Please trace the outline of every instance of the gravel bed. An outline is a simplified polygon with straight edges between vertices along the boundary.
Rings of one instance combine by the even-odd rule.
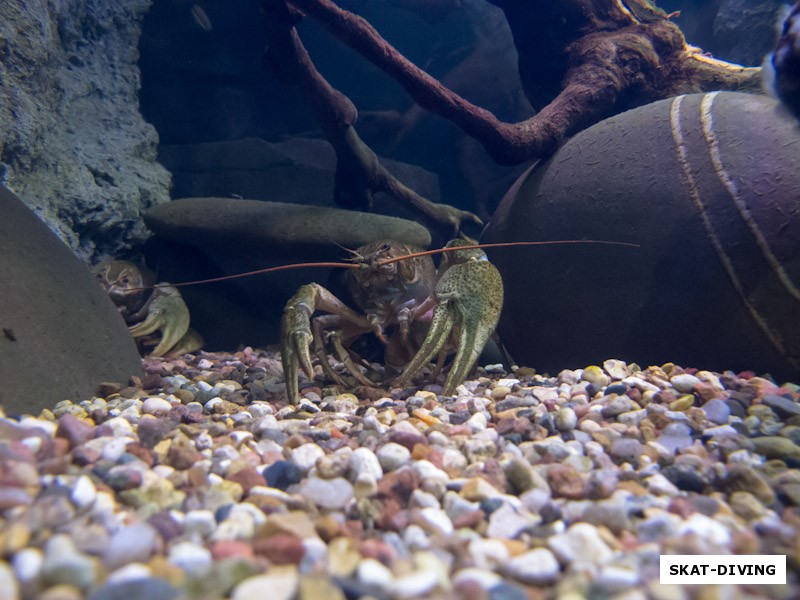
[[[615,360],[546,378],[525,367],[509,375],[490,365],[460,387],[455,398],[440,397],[441,386],[337,394],[302,380],[303,399],[297,407],[286,403],[280,361],[274,352],[246,350],[233,354],[202,353],[173,360],[145,359],[145,377],[127,388],[103,383],[95,398],[77,403],[65,401],[37,416],[0,417],[0,599],[74,600],[287,599],[391,598],[687,600],[787,599],[800,597],[800,388],[744,373],[715,373],[669,365],[644,369]],[[787,554],[788,583],[784,586],[660,586],[659,554]]]

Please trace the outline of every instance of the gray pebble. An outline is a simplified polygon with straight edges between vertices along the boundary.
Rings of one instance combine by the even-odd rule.
[[[49,585],[63,584],[72,585],[80,589],[88,588],[94,582],[96,575],[96,566],[94,560],[78,551],[73,542],[66,534],[56,534],[48,540],[45,546],[44,558],[41,571],[44,582]]]
[[[718,424],[723,425],[727,423],[730,417],[731,412],[730,408],[726,402],[718,398],[715,398],[708,401],[701,407],[705,414],[707,419],[712,422]]]
[[[523,583],[531,585],[545,585],[552,584],[558,577],[560,573],[560,567],[558,561],[551,551],[546,548],[537,548],[512,558],[508,563],[505,570],[509,576]]]
[[[157,533],[151,526],[145,523],[139,523],[123,527],[116,532],[111,539],[109,546],[104,556],[104,562],[112,570],[129,563],[138,562],[146,563],[157,546]]]
[[[795,416],[800,415],[800,404],[782,396],[770,394],[765,394],[761,400],[763,404],[770,407],[781,417],[788,418]]]

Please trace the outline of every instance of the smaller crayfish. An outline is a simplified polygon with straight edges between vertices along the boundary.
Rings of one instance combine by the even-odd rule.
[[[169,354],[180,354],[192,352],[203,346],[203,340],[199,333],[189,327],[190,323],[189,311],[178,290],[168,284],[154,285],[156,276],[149,270],[129,261],[115,260],[100,264],[95,270],[98,279],[128,324],[130,333],[138,340],[143,340],[157,331],[161,331],[161,336],[149,354],[159,357]]]

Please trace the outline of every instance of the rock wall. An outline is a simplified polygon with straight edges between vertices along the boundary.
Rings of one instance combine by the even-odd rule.
[[[170,174],[156,162],[157,132],[140,115],[138,97],[140,82],[137,47],[143,18],[152,0],[0,0],[0,181],[16,192],[83,260],[95,262],[112,255],[124,255],[148,237],[140,214],[152,205],[169,200]]]
[[[779,17],[787,0],[723,0],[714,22],[714,34],[722,51],[728,59],[746,65],[760,66],[766,55],[774,49],[782,21]]]

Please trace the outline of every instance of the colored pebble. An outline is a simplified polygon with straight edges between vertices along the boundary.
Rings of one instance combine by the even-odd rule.
[[[753,552],[772,547],[799,562],[798,525],[791,512],[800,502],[800,387],[667,365],[643,368],[614,359],[550,377],[523,368],[508,376],[499,370],[465,383],[454,398],[442,398],[437,384],[420,391],[386,390],[377,401],[308,386],[303,404],[290,407],[280,397],[282,371],[275,353],[251,351],[151,361],[164,388],[144,390],[134,387],[76,404],[63,402],[49,412],[17,422],[0,417],[0,431],[14,432],[0,444],[0,507],[6,511],[0,522],[0,598],[36,597],[48,600],[137,598],[172,600],[203,590],[207,597],[251,598],[440,597],[524,598],[551,591],[566,599],[584,593],[623,599],[672,597],[655,591],[652,554],[679,549],[696,554]],[[790,579],[786,598],[798,595],[798,582]],[[253,401],[235,403],[237,393]]]

